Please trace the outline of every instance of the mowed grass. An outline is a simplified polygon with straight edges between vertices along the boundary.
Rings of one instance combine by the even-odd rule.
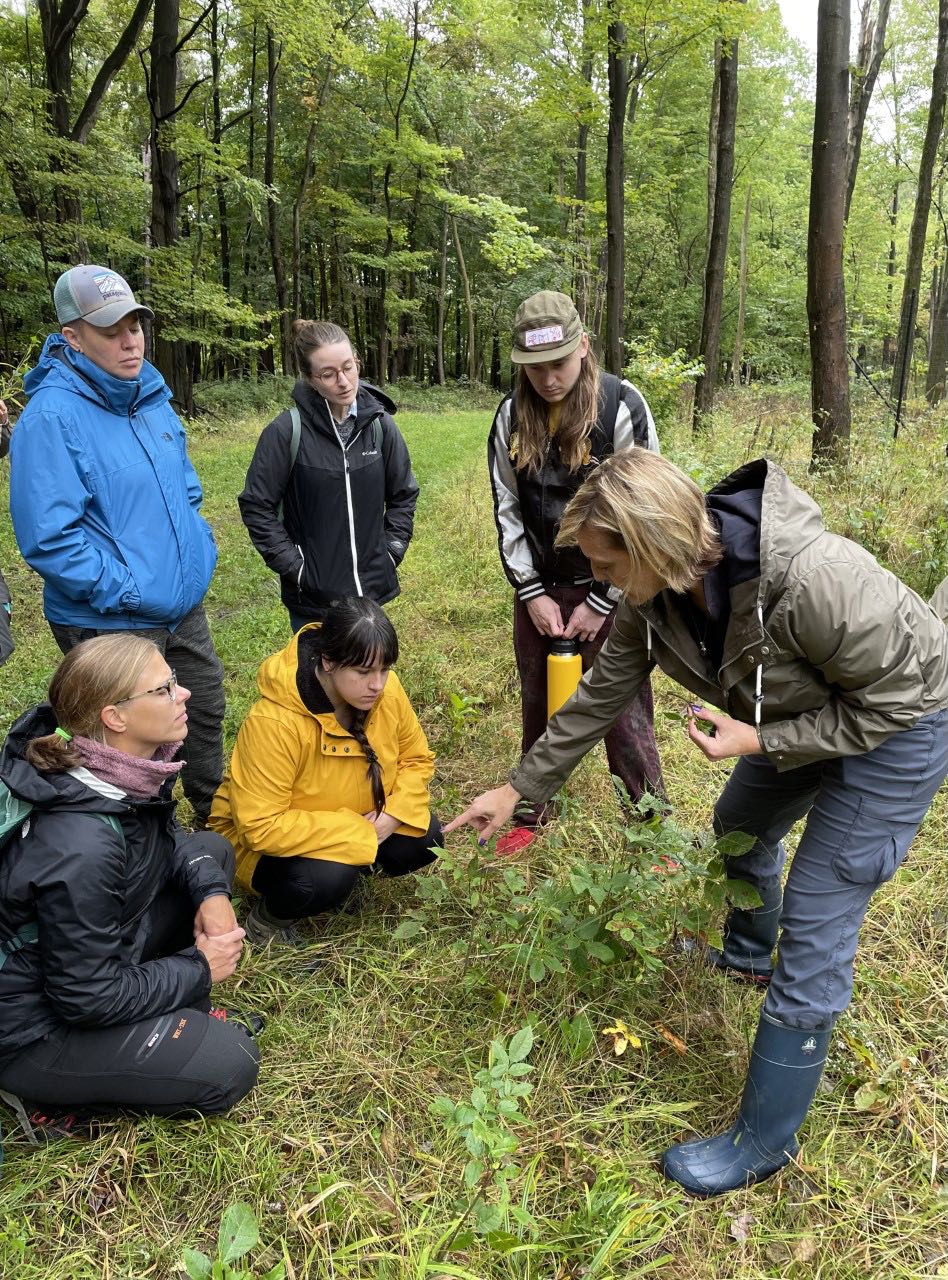
[[[475,884],[414,939],[393,937],[406,911],[418,906],[415,880],[376,881],[362,916],[341,916],[317,932],[303,954],[249,951],[225,992],[228,1003],[267,1013],[260,1086],[231,1116],[209,1121],[107,1120],[90,1137],[32,1151],[3,1116],[7,1151],[0,1187],[0,1275],[33,1280],[175,1277],[185,1245],[212,1252],[222,1211],[234,1200],[247,1201],[259,1219],[261,1242],[251,1255],[254,1275],[283,1262],[287,1276],[352,1280],[633,1278],[819,1277],[828,1280],[905,1280],[946,1275],[945,966],[945,792],[941,793],[901,873],[876,896],[864,930],[853,1005],[841,1021],[797,1164],[762,1186],[708,1202],[687,1201],[653,1166],[660,1150],[686,1133],[709,1133],[731,1123],[761,1000],[669,950],[665,969],[650,976],[621,963],[536,984],[495,957]],[[391,612],[402,642],[399,671],[438,754],[434,804],[443,818],[506,774],[519,740],[517,687],[510,641],[510,592],[499,569],[484,458],[490,413],[450,409],[399,414],[422,487],[414,539]],[[786,391],[727,398],[708,439],[695,443],[682,427],[665,424],[665,450],[708,482],[766,449],[825,504],[832,527],[862,539],[920,590],[931,590],[944,568],[944,463],[934,416],[915,415],[896,446],[872,405],[861,406],[850,477],[812,481],[805,472],[809,433],[805,397]],[[275,583],[246,538],[235,501],[261,420],[219,417],[191,428],[191,445],[222,554],[207,606],[227,675],[229,744],[254,698],[256,665],[289,635]],[[465,1203],[463,1143],[428,1111],[436,1095],[465,1101],[494,1040],[529,1023],[534,1027],[532,1094],[515,1129],[521,1171],[511,1185],[511,1203],[523,1213],[492,1239],[454,1231]],[[42,620],[39,582],[18,560],[5,522],[1,561],[16,599],[17,652],[1,673],[3,726],[42,693],[58,653]],[[533,880],[562,873],[567,849],[593,858],[618,814],[599,750],[568,785],[573,803],[554,839],[537,847],[526,872]],[[708,765],[661,712],[681,708],[682,694],[660,676],[655,681],[658,735],[677,821],[702,830],[728,768]],[[601,1030],[621,1017],[642,1042],[618,1058]],[[461,868],[474,849],[466,836],[452,839],[450,867]],[[873,1110],[859,1110],[856,1090],[883,1078]],[[594,1033],[577,1044],[562,1024],[579,1017]],[[682,1040],[679,1054],[662,1031]]]

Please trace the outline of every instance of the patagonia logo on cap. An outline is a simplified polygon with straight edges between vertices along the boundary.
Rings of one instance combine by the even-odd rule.
[[[524,344],[528,349],[563,341],[564,335],[563,326],[556,324],[542,328],[527,330],[524,335]]]
[[[96,274],[93,279],[96,286],[104,301],[125,298],[128,294],[127,286],[122,278],[113,273]]]

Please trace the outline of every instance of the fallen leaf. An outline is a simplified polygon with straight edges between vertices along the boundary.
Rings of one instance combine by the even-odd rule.
[[[811,1236],[804,1236],[797,1242],[792,1251],[792,1257],[794,1261],[801,1262],[807,1262],[812,1260],[817,1254],[819,1250],[819,1243],[815,1237]]]
[[[634,1049],[641,1049],[641,1041],[620,1018],[616,1020],[614,1025],[603,1029],[601,1034],[612,1037],[613,1041],[613,1050],[616,1056],[622,1056],[630,1045]]]
[[[731,1220],[729,1231],[733,1239],[738,1242],[743,1242],[750,1238],[751,1234],[751,1228],[755,1224],[756,1220],[753,1214],[749,1211],[744,1211]]]
[[[656,1024],[656,1030],[659,1034],[671,1047],[675,1052],[681,1056],[685,1056],[688,1051],[687,1046],[683,1040],[661,1024]]]

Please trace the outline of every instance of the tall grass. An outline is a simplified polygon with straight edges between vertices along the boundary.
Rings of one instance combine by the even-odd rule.
[[[174,1277],[186,1244],[212,1252],[223,1208],[236,1199],[249,1202],[260,1222],[261,1243],[252,1256],[256,1275],[282,1262],[287,1276],[352,1280],[633,1278],[820,1277],[835,1280],[905,1280],[946,1275],[946,1198],[944,898],[945,795],[941,793],[904,869],[875,899],[863,934],[854,1003],[841,1021],[797,1164],[760,1188],[701,1203],[688,1201],[653,1168],[657,1153],[684,1134],[712,1132],[732,1119],[760,999],[671,952],[658,972],[619,963],[538,983],[494,953],[490,913],[505,899],[504,868],[485,861],[470,873],[471,843],[456,838],[438,875],[451,879],[451,900],[428,910],[414,879],[373,882],[371,902],[360,917],[338,916],[299,955],[250,951],[229,986],[227,1002],[267,1013],[260,1086],[232,1115],[215,1121],[109,1120],[94,1125],[91,1137],[32,1151],[3,1116],[8,1155],[0,1184],[0,1274],[31,1280]],[[422,486],[416,533],[391,612],[403,643],[400,673],[439,756],[434,803],[443,816],[503,775],[516,756],[519,732],[508,588],[498,566],[483,455],[490,411],[452,405],[399,415]],[[697,442],[677,424],[665,424],[665,450],[707,483],[766,450],[823,503],[831,527],[861,539],[919,590],[930,591],[944,570],[944,464],[935,418],[918,413],[895,446],[869,403],[861,408],[851,474],[814,479],[807,474],[809,427],[805,402],[792,394],[746,392],[726,398],[709,434]],[[234,501],[262,418],[228,412],[224,402],[191,429],[191,445],[222,554],[207,605],[227,677],[229,742],[255,695],[255,668],[289,633],[274,581],[247,540]],[[428,1108],[438,1095],[463,1103],[493,1039],[533,1026],[532,1094],[515,1132],[518,1166],[504,1228],[487,1235],[473,1231],[462,1174],[468,1156],[458,1135]],[[621,841],[621,820],[599,751],[576,772],[561,823],[519,869],[529,886],[561,876],[571,857],[599,858]],[[0,675],[3,724],[40,696],[58,654],[42,620],[39,581],[18,561],[7,526],[0,535],[2,563],[14,594],[17,652]],[[727,767],[708,765],[661,714],[656,721],[677,823],[686,831],[704,829]],[[603,1030],[619,1017],[642,1042],[618,1058]],[[662,677],[655,681],[658,710],[680,708],[681,693]],[[427,910],[424,931],[398,930],[410,913]]]

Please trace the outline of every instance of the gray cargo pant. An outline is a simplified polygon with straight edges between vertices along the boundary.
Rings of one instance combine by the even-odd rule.
[[[789,871],[784,891],[777,965],[763,1006],[766,1013],[791,1026],[809,1030],[829,1028],[851,1000],[858,933],[873,894],[900,866],[937,790],[948,773],[948,709],[923,717],[913,728],[893,736],[868,753],[830,759],[780,773],[765,755],[741,757],[715,807],[715,832],[743,831],[758,838],[748,854],[728,860],[728,876],[746,880],[757,888],[779,884],[785,853],[782,840],[796,821],[810,814]]]
[[[222,779],[223,767],[223,719],[225,711],[225,698],[223,688],[223,667],[215,650],[203,605],[198,605],[187,614],[173,630],[161,627],[133,630],[132,634],[152,641],[162,653],[180,683],[191,691],[188,707],[188,734],[179,755],[187,762],[181,776],[184,793],[201,824],[206,822],[213,796]],[[49,626],[62,652],[66,653],[81,641],[103,634],[113,634],[115,629],[64,626],[50,622]]]

